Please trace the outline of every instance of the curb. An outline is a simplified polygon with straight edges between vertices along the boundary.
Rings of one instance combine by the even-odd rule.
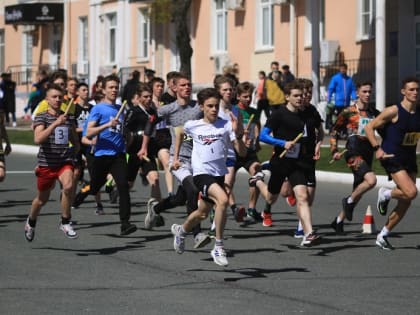
[[[321,171],[316,171],[316,177],[317,181],[324,182],[351,184],[353,183],[353,175],[346,173],[331,172]],[[36,146],[30,145],[12,144],[12,153],[10,154],[17,153],[24,154],[37,155],[38,151],[38,147]],[[391,188],[396,186],[392,181],[389,181],[387,176],[381,175],[377,175],[377,187],[386,187]],[[416,183],[417,189],[420,190],[420,178],[417,178]],[[246,171],[240,168],[239,172],[245,173]],[[264,171],[268,174],[269,174],[269,171]]]

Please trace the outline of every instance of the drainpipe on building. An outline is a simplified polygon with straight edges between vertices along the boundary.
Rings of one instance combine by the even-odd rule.
[[[69,41],[69,34],[70,26],[69,28],[70,18],[70,1],[66,0],[64,2],[64,20],[63,22],[64,26],[64,30],[63,39],[64,45],[63,50],[64,60],[63,67],[69,71],[69,52],[70,46]]]
[[[319,9],[320,5],[319,0],[313,2],[311,9],[311,28],[312,26],[311,35],[311,49],[312,47],[311,56],[311,66],[312,70],[311,77],[313,83],[312,104],[317,105],[319,102],[319,71],[320,49],[320,40],[319,31],[320,25],[319,16],[320,18]]]
[[[291,70],[296,76],[298,75],[297,71],[296,44],[296,21],[295,4],[295,0],[290,0],[289,10],[290,18],[290,35],[289,33],[290,39],[289,37],[290,43],[290,58],[289,63]]]
[[[375,22],[376,26],[375,37],[375,48],[376,70],[375,78],[376,82],[376,108],[380,111],[384,110],[385,105],[385,101],[386,93],[385,95],[386,79],[386,60],[385,56],[386,46],[386,26],[386,0],[376,0],[376,13]]]

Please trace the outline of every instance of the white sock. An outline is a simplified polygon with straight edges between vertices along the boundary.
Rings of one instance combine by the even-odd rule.
[[[301,222],[299,219],[298,225],[298,229],[299,231],[303,230],[303,227]]]
[[[340,217],[341,216],[337,216],[336,221],[337,225],[338,224],[343,221]]]
[[[382,237],[386,237],[388,236],[390,231],[384,226],[381,231],[380,234]]]
[[[211,226],[211,230],[215,230],[216,226],[214,220],[213,221]]]
[[[383,194],[386,199],[386,200],[390,200],[391,198],[391,192],[392,190],[390,189],[386,189],[388,190],[385,190]]]
[[[350,204],[354,202],[351,196],[349,196],[347,200],[347,204],[348,203]]]

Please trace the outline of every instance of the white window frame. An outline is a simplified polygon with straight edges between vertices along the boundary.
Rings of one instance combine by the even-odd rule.
[[[259,51],[272,50],[274,47],[274,16],[273,18],[274,13],[272,0],[257,0],[256,21],[257,21],[256,26],[256,50]],[[264,34],[265,29],[268,31],[267,34]],[[266,15],[267,19],[263,17]]]
[[[22,83],[30,82],[31,78],[31,73],[33,61],[33,36],[31,32],[27,31],[23,31],[22,36],[22,64],[23,66],[21,70],[24,71],[22,77]]]
[[[312,6],[316,0],[305,0],[305,24],[304,47],[307,48],[311,48],[312,46],[312,25],[311,16]],[[325,35],[325,0],[318,0],[319,6],[319,40],[321,41],[324,39]]]
[[[140,61],[144,61],[148,60],[149,56],[150,29],[150,20],[149,15],[148,8],[140,8],[138,11],[138,38],[139,38],[137,46],[137,54]]]
[[[2,69],[3,70],[5,66],[5,29],[3,28],[1,29],[0,30],[0,69]]]
[[[51,28],[50,42],[49,61],[50,65],[55,66],[59,69],[59,65],[61,57],[62,34],[62,26],[59,24],[55,24],[50,26]]]
[[[357,17],[357,41],[365,40],[369,40],[375,38],[375,24],[376,4],[376,0],[358,0]],[[369,10],[364,12],[364,4],[367,2],[369,5]],[[364,23],[364,19],[367,18],[369,22],[367,27],[365,30]]]
[[[105,43],[105,51],[106,63],[109,64],[115,64],[117,60],[117,36],[118,16],[116,12],[112,12],[105,15],[106,19],[105,24],[106,22]],[[114,20],[114,24],[112,23]]]
[[[79,17],[78,24],[78,41],[79,45],[78,54],[78,71],[77,69],[78,74],[88,74],[89,70],[88,68],[89,64],[89,35],[88,16]]]
[[[213,49],[213,55],[218,55],[227,53],[227,19],[228,13],[226,0],[212,0],[212,25],[211,29],[215,31],[211,31],[211,41]],[[218,3],[222,5],[218,7]]]

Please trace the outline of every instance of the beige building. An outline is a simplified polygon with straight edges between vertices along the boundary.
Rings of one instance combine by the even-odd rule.
[[[349,65],[349,73],[357,80],[371,80],[376,82],[377,102],[380,109],[384,104],[399,100],[399,83],[404,76],[420,74],[420,0],[200,0],[192,0],[188,19],[192,47],[194,51],[191,61],[193,82],[197,86],[210,85],[215,74],[221,73],[224,66],[238,65],[240,80],[256,81],[258,71],[263,70],[268,72],[271,61],[277,60],[281,65],[288,64],[295,76],[313,79],[320,92],[316,99],[323,99],[330,76],[336,72],[338,63],[345,62]],[[149,14],[151,1],[131,0],[78,0],[48,1],[2,0],[0,4],[0,64],[2,71],[10,71],[18,86],[20,101],[24,102],[38,68],[50,69],[65,68],[73,75],[93,83],[97,75],[111,73],[114,66],[125,82],[131,70],[150,68],[156,70],[156,75],[164,77],[167,72],[179,69],[180,63],[175,41],[176,31],[170,21],[162,24],[151,21]]]

